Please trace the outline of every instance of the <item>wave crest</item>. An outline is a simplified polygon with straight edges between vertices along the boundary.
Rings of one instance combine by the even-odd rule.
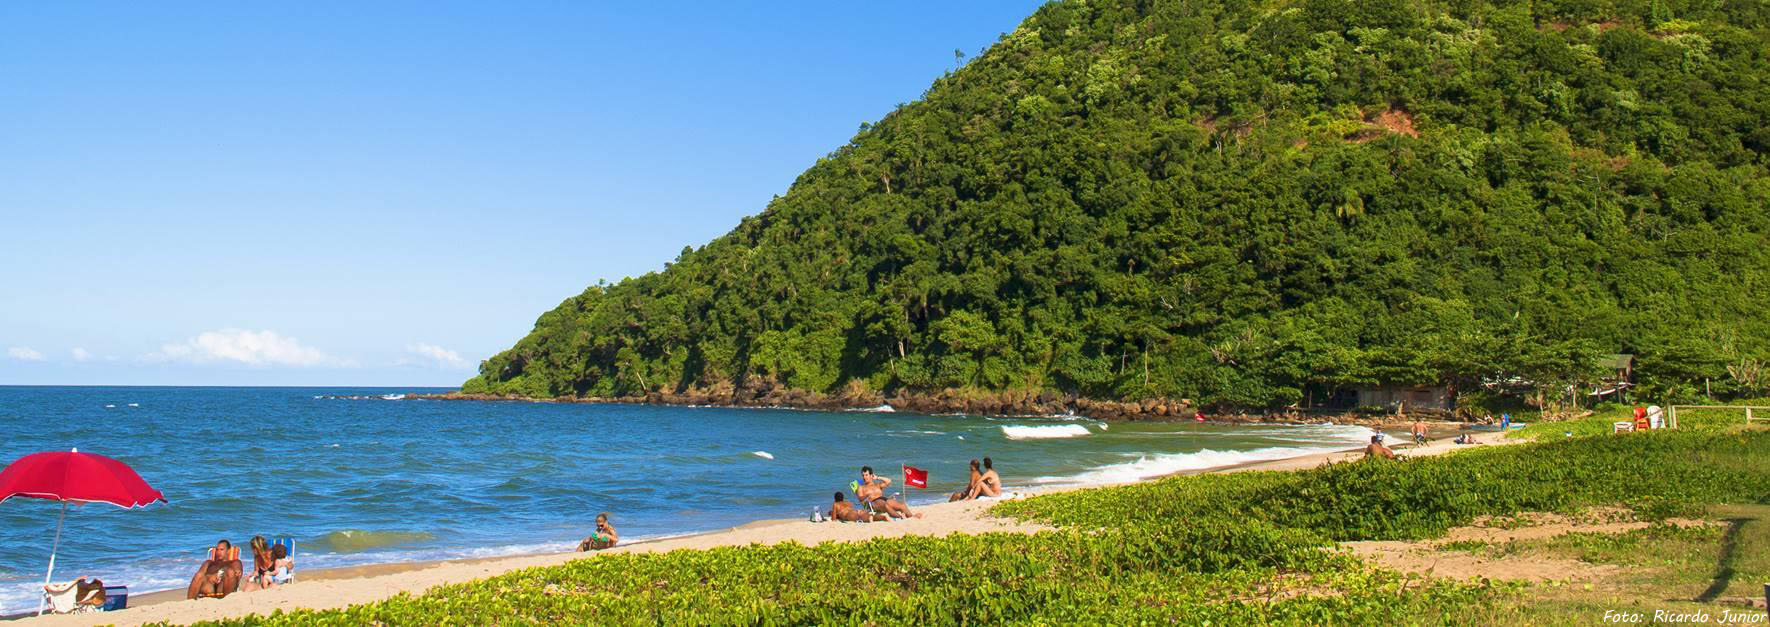
[[[1084,426],[1073,424],[1033,426],[1022,425],[1004,426],[1000,428],[1006,438],[1017,440],[1026,439],[1046,439],[1080,437],[1087,436],[1092,433]]]
[[[354,553],[384,547],[425,542],[435,538],[432,534],[425,532],[346,530],[328,533],[315,540],[314,542],[336,553]]]

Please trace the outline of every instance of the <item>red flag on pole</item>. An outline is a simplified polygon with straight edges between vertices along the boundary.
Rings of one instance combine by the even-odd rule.
[[[927,489],[928,472],[914,467],[904,466],[903,469],[905,486],[924,489]]]

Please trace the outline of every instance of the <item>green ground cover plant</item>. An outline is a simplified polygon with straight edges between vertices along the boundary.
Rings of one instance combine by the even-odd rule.
[[[1594,506],[1627,505],[1641,518],[1726,513],[1722,504],[1770,505],[1770,466],[1756,461],[1770,451],[1770,430],[1736,428],[1573,439],[1473,450],[1432,458],[1345,463],[1300,472],[1261,472],[1176,478],[1149,483],[1055,494],[997,505],[997,513],[1055,523],[1060,529],[1031,535],[1002,533],[938,538],[908,537],[847,544],[751,546],[654,554],[606,555],[556,567],[532,569],[343,610],[298,612],[228,621],[222,624],[793,624],[1322,623],[1474,623],[1572,615],[1592,600],[1565,600],[1554,615],[1517,608],[1546,592],[1516,585],[1433,580],[1376,569],[1332,548],[1340,540],[1430,538],[1474,518],[1535,511],[1570,512]],[[1572,538],[1556,544],[1603,561],[1660,542],[1695,542],[1700,532],[1648,531],[1616,539]],[[1736,557],[1731,568],[1750,576],[1763,560]]]

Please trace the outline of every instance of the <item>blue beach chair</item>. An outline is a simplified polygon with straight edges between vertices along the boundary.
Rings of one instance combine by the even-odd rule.
[[[293,562],[295,555],[295,544],[293,538],[284,537],[272,540],[272,547],[281,546],[285,547],[287,553],[287,557]],[[280,571],[273,573],[273,579],[274,583],[279,584],[293,583],[295,580],[294,566],[292,565],[287,571]]]

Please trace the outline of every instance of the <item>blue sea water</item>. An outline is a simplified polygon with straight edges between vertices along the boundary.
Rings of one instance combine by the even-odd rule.
[[[184,587],[206,549],[222,537],[242,546],[252,535],[295,538],[301,569],[568,550],[589,531],[594,514],[608,511],[625,539],[719,530],[759,519],[805,516],[855,479],[863,463],[901,483],[900,464],[931,471],[930,489],[909,491],[911,504],[939,501],[966,481],[966,461],[991,455],[1009,488],[1127,481],[1179,471],[1357,447],[1372,431],[1346,426],[1250,426],[1179,423],[1110,423],[1071,417],[937,416],[887,412],[386,400],[382,396],[446,390],[411,388],[0,387],[0,464],[31,453],[75,448],[125,461],[171,501],[135,511],[95,504],[69,508],[56,570],[57,581],[87,574],[139,592]],[[50,501],[16,497],[0,504],[0,614],[35,609],[60,505]]]

